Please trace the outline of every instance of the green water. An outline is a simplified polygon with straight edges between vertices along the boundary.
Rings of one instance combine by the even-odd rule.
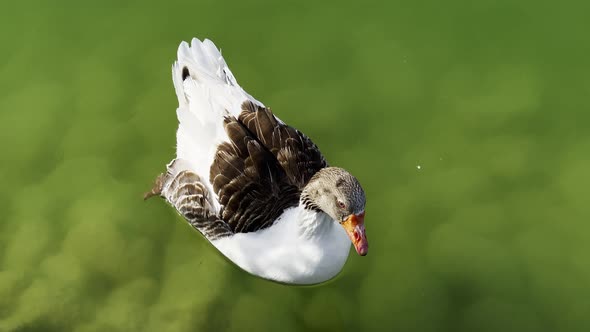
[[[582,2],[490,1],[451,1],[251,2],[105,2],[100,4],[27,2],[4,4],[0,15],[0,185],[0,331],[581,331],[590,331],[590,157],[589,6]],[[179,42],[195,36],[215,40],[242,86],[288,122],[311,136],[332,164],[347,168],[360,179],[368,195],[366,223],[371,250],[365,258],[352,253],[338,279],[319,287],[289,287],[257,279],[230,265],[162,201],[141,199],[154,177],[174,155],[177,102],[169,73]]]

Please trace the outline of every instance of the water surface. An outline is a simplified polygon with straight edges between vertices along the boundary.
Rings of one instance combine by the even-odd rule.
[[[0,184],[0,331],[588,331],[590,327],[590,210],[588,206],[590,151],[588,5],[572,2],[547,4],[531,1],[450,1],[440,2],[223,2],[135,1],[124,5],[112,0],[87,6],[77,1],[11,3],[0,13],[0,131],[1,161]],[[177,104],[169,72],[180,40],[206,36],[217,42],[239,82],[283,119],[311,136],[332,164],[347,168],[362,181],[368,196],[366,223],[371,252],[364,258],[353,253],[338,279],[318,287],[287,287],[251,277],[227,262],[161,200],[142,201],[141,196],[174,153]]]

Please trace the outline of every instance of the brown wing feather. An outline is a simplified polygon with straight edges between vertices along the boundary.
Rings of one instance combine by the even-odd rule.
[[[321,169],[328,166],[326,161],[316,145],[305,135],[296,129],[281,122],[275,117],[270,109],[259,106],[250,101],[247,101],[242,104],[242,112],[239,117],[239,120],[275,157],[288,178],[290,183],[301,189],[305,186],[314,174]]]
[[[183,162],[179,159],[174,159],[167,167],[167,171],[159,176],[157,178],[152,190],[145,195],[144,199],[158,195],[165,199],[187,220],[187,222],[203,234],[207,239],[212,240],[233,235],[233,231],[230,229],[228,224],[217,216],[213,207],[212,197],[199,176],[194,172],[187,170],[177,171],[175,164]]]
[[[286,209],[297,205],[299,200],[299,191],[297,187],[290,183],[286,174],[272,152],[269,151],[263,141],[264,137],[258,137],[234,117],[227,117],[223,122],[230,141],[219,146],[210,170],[210,177],[213,189],[218,196],[222,208],[220,216],[230,227],[233,232],[250,232],[265,228],[271,225],[282,213]]]

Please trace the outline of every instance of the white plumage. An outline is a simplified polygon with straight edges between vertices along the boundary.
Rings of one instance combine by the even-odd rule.
[[[351,243],[344,229],[334,222],[325,214],[306,210],[302,206],[287,209],[273,226],[256,232],[240,233],[211,242],[218,250],[243,269],[251,273],[267,279],[294,284],[314,284],[329,280],[340,272],[348,257]]]
[[[218,144],[229,140],[223,126],[223,117],[227,115],[238,116],[241,110],[240,106],[246,100],[250,100],[262,106],[264,106],[248,94],[239,86],[221,54],[212,41],[206,39],[202,42],[195,37],[190,44],[183,42],[179,46],[177,54],[178,58],[172,67],[173,80],[179,103],[177,114],[179,125],[177,132],[177,158],[187,160],[195,172],[204,180],[212,194],[214,194],[210,183],[209,172]],[[187,68],[192,79],[183,80],[183,68]],[[215,204],[217,211],[219,211],[219,204]]]

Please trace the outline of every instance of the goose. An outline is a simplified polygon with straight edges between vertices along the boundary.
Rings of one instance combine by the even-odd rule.
[[[173,206],[181,216],[227,258],[242,269],[256,276],[281,283],[306,285],[321,283],[335,277],[342,269],[349,255],[351,243],[361,257],[368,253],[368,245],[364,222],[366,199],[365,192],[357,179],[343,168],[330,166],[316,145],[305,134],[281,121],[272,111],[241,88],[213,41],[193,38],[190,44],[183,41],[177,50],[177,58],[172,67],[172,77],[179,104],[176,113],[179,123],[176,135],[176,158],[166,165],[166,171],[158,176],[151,190],[143,198],[159,196]]]

